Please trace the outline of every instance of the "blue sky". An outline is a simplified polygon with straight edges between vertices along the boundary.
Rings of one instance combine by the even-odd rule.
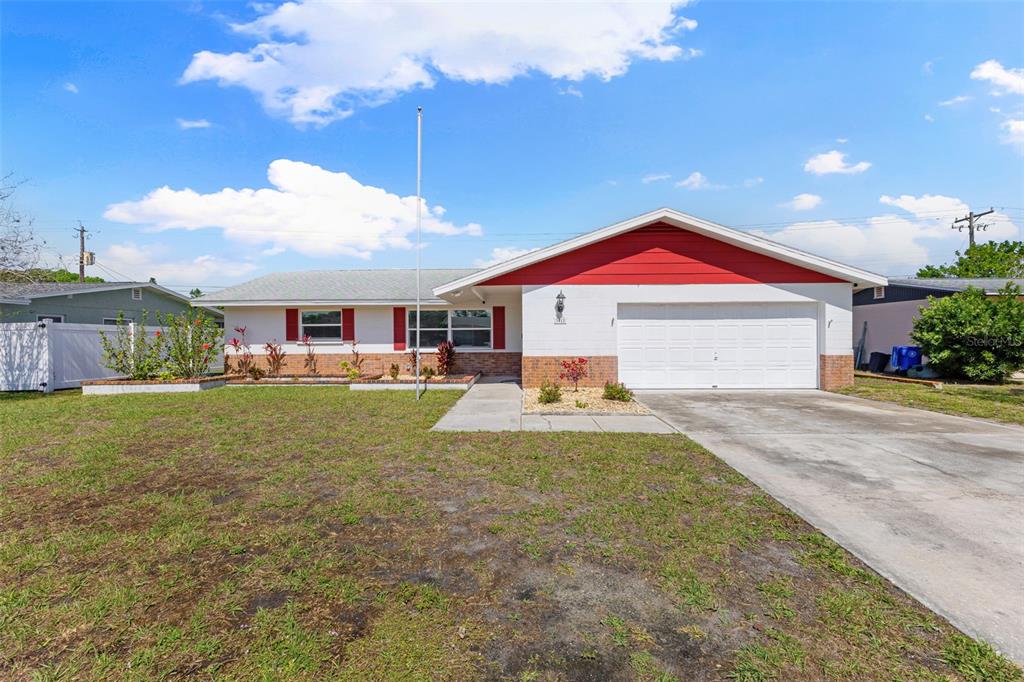
[[[6,3],[2,4],[2,88],[0,144],[3,170],[27,181],[18,191],[18,209],[34,217],[52,260],[76,252],[72,229],[80,218],[90,230],[100,276],[156,277],[165,284],[210,290],[276,270],[411,266],[415,184],[415,109],[425,106],[424,195],[427,205],[424,266],[474,265],[566,238],[664,205],[888,274],[910,274],[920,263],[948,261],[967,237],[949,229],[949,218],[969,208],[999,210],[984,238],[1018,238],[1024,218],[1024,5],[1017,3],[702,3],[683,5],[479,7],[471,13],[454,6],[289,6],[200,3]]]

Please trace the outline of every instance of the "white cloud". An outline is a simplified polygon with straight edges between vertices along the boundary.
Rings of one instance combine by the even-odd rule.
[[[934,71],[934,60],[928,60],[922,64],[921,70],[924,75],[929,76],[933,75]]]
[[[882,204],[899,208],[921,219],[938,219],[947,222],[964,214],[970,210],[967,204],[956,198],[939,195],[925,194],[919,197],[911,195],[901,195],[897,197],[882,195],[879,200]]]
[[[951,220],[967,207],[959,198],[927,194],[919,197],[908,195],[894,197],[883,195],[879,201],[911,215],[885,214],[854,223],[831,220],[794,223],[779,231],[772,232],[756,231],[762,236],[841,261],[888,274],[907,274],[930,262],[943,262],[963,242],[965,235],[950,228]],[[1018,228],[1005,214],[998,213],[985,217],[989,227],[978,235],[978,241],[1013,239],[1019,234]]]
[[[851,165],[845,161],[846,153],[835,150],[813,156],[805,163],[804,170],[815,175],[836,174],[857,174],[865,171],[871,167],[872,163],[864,161]]]
[[[848,138],[836,138],[836,142],[839,144],[845,144],[849,141]]]
[[[1017,146],[1019,150],[1024,151],[1024,120],[1018,119],[1007,119],[1000,124],[1005,133],[1002,139],[1003,143]]]
[[[194,284],[217,283],[244,278],[259,268],[255,263],[231,260],[209,255],[201,255],[192,259],[174,260],[168,257],[169,250],[161,245],[137,245],[131,241],[111,246],[97,256],[97,263],[136,281],[145,281],[154,276],[158,282],[166,282],[174,284]]]
[[[711,184],[703,174],[699,172],[693,172],[684,179],[675,183],[675,186],[691,190],[718,189],[723,188],[719,185]]]
[[[197,119],[193,120],[187,119],[177,118],[176,121],[179,127],[184,130],[195,129],[203,129],[211,127],[212,124],[206,119]]]
[[[221,53],[205,50],[196,53],[180,79],[183,84],[212,79],[222,86],[242,86],[259,96],[266,110],[298,124],[324,125],[348,116],[358,107],[380,104],[412,90],[432,87],[439,78],[475,83],[500,84],[531,73],[577,82],[591,75],[604,80],[625,74],[633,62],[642,60],[667,61],[699,56],[699,50],[685,50],[672,42],[680,32],[694,29],[697,23],[676,15],[680,3],[664,1],[647,3],[589,3],[585,6],[562,3],[412,3],[288,2],[273,8],[260,7],[257,20],[230,26],[237,35],[254,40],[256,45],[243,52]]]
[[[807,193],[802,193],[797,195],[791,200],[781,205],[796,211],[802,211],[814,209],[822,203],[823,199],[818,195]]]
[[[481,268],[488,267],[520,256],[535,250],[516,247],[512,246],[506,247],[496,247],[492,249],[489,258],[474,260],[474,266]]]
[[[1024,68],[1005,68],[998,60],[989,60],[976,66],[969,75],[972,80],[982,80],[991,83],[996,89],[993,94],[1004,94],[1008,93],[1019,94],[1024,94]]]
[[[684,60],[687,60],[703,56],[704,53],[703,50],[696,48],[688,47],[684,48],[681,55]]]
[[[154,230],[220,228],[228,240],[248,245],[287,248],[311,257],[325,257],[343,255],[369,259],[373,252],[389,248],[413,248],[410,237],[415,231],[416,196],[402,197],[377,187],[362,184],[345,172],[332,172],[311,164],[280,159],[269,164],[268,177],[272,188],[240,189],[225,188],[217,192],[202,194],[190,189],[175,190],[165,186],[152,191],[139,201],[128,201],[109,205],[103,217],[116,222],[147,225]],[[475,223],[459,226],[442,219],[445,210],[441,206],[429,207],[424,200],[422,227],[425,233],[443,235],[480,235],[482,229]]]
[[[950,107],[965,103],[972,100],[973,97],[966,95],[958,95],[946,100],[938,102],[938,106],[945,107]]]
[[[641,179],[641,183],[648,184],[667,180],[671,178],[671,174],[648,174]]]
[[[71,82],[65,82],[62,87],[66,91],[73,94],[79,94],[79,89],[77,85]]]
[[[558,93],[561,95],[566,95],[575,97],[583,99],[584,95],[583,92],[573,85],[570,85],[563,89],[559,89]]]
[[[933,116],[929,114],[925,114],[924,116],[924,120],[930,123],[934,123],[935,122],[935,118]]]
[[[750,188],[758,186],[764,183],[764,178],[759,176],[751,178],[749,178],[743,181],[743,187]]]

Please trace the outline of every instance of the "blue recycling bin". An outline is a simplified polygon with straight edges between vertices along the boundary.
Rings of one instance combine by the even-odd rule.
[[[916,346],[893,346],[890,363],[895,370],[904,372],[916,365],[920,365],[922,356],[920,347]]]

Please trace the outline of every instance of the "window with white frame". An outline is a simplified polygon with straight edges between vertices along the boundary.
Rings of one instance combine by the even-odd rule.
[[[340,340],[342,335],[341,316],[341,310],[331,311],[303,311],[301,315],[302,337],[307,335],[314,340]]]
[[[491,348],[491,312],[485,309],[459,309],[455,310],[420,310],[420,348],[427,349],[434,348],[443,341],[450,340],[456,347],[467,348]],[[414,348],[416,343],[416,311],[411,309],[408,313],[408,347]]]
[[[142,288],[135,287],[137,288],[132,288],[131,293],[131,299],[134,301],[138,301],[142,300]]]
[[[64,323],[64,316],[61,314],[37,314],[37,322],[41,322],[48,321],[56,323]]]
[[[873,299],[877,300],[885,298],[885,286],[877,286],[873,288]]]

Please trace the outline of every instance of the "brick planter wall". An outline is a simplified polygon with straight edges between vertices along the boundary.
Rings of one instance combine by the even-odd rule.
[[[460,353],[456,351],[455,358],[454,374],[473,374],[480,372],[486,375],[504,375],[519,376],[521,369],[521,353],[504,352]],[[386,374],[393,363],[398,364],[403,374],[411,372],[413,360],[409,353],[361,353],[363,374],[368,375]],[[318,371],[321,375],[342,375],[340,364],[343,360],[352,363],[353,355],[345,353],[317,353]],[[281,374],[285,376],[307,374],[303,364],[305,355],[300,353],[289,353],[285,358]],[[422,353],[421,360],[422,366],[430,366],[436,370],[436,353]],[[265,355],[255,355],[254,360],[255,364],[265,370],[268,366]],[[225,359],[227,365],[234,366],[233,358],[229,355]]]
[[[561,361],[574,356],[523,356],[522,361],[522,386],[527,387],[538,387],[546,381],[567,385],[566,381],[559,379],[559,375],[562,370]],[[580,381],[580,386],[595,387],[601,387],[607,382],[617,382],[617,356],[586,356],[588,361],[588,377]]]
[[[819,366],[820,388],[824,390],[833,390],[853,385],[854,381],[854,364],[852,355],[819,355]]]

